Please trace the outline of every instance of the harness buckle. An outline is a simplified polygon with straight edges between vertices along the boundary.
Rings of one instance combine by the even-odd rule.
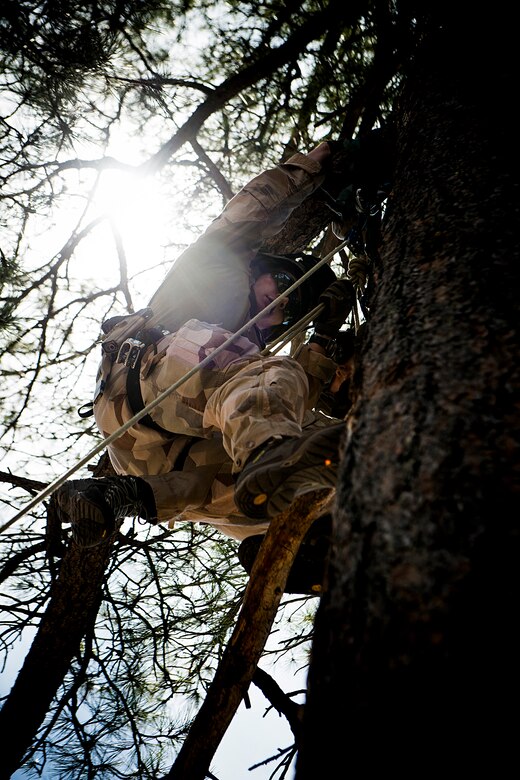
[[[116,362],[122,364],[131,369],[135,368],[141,354],[142,349],[147,345],[143,342],[133,338],[127,338],[121,345],[117,355]]]

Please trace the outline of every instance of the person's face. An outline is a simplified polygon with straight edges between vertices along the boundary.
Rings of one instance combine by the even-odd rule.
[[[256,305],[256,312],[260,311],[266,307],[279,296],[278,288],[272,275],[268,273],[264,273],[257,278],[253,285],[253,292]],[[281,324],[284,318],[284,310],[288,302],[288,297],[283,297],[275,308],[265,314],[257,323],[259,329],[266,329]]]

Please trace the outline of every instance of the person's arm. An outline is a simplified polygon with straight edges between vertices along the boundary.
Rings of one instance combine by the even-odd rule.
[[[250,263],[265,240],[279,231],[294,209],[320,186],[325,176],[322,167],[330,152],[328,144],[322,143],[307,155],[298,153],[285,162],[260,174],[237,193],[207,229],[177,260],[149,303],[154,312],[152,325],[160,324],[173,331],[189,317],[220,325],[233,332],[246,321],[249,315]]]
[[[325,177],[324,167],[330,155],[330,149],[327,142],[323,142],[307,154],[296,153],[285,162],[263,172],[246,184],[228,203],[222,212],[207,229],[201,239],[208,237],[214,240],[224,241],[231,246],[247,248],[252,257],[265,241],[279,231],[294,210],[322,184]]]

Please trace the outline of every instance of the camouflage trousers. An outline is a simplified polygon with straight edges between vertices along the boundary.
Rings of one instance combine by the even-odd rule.
[[[157,397],[209,357],[210,362],[194,373],[150,412],[153,420],[170,432],[204,438],[220,431],[224,448],[234,463],[234,471],[238,473],[251,452],[269,438],[299,435],[309,395],[309,385],[304,370],[296,361],[287,356],[261,357],[257,346],[240,336],[214,356],[215,349],[222,347],[231,334],[220,327],[191,319],[173,335],[166,337],[163,349],[159,341],[157,354],[145,358],[141,370],[141,390],[145,404]]]
[[[297,361],[287,356],[261,356],[256,345],[241,336],[214,356],[213,352],[225,343],[230,334],[217,326],[191,320],[176,333],[168,335],[144,353],[140,372],[140,385],[144,403],[148,404],[188,374],[189,378],[172,391],[150,411],[150,417],[164,429],[162,433],[138,423],[108,447],[110,458],[117,473],[139,476],[147,480],[153,489],[159,522],[184,514],[183,519],[221,519],[221,525],[242,523],[246,530],[253,524],[255,533],[261,532],[259,525],[238,515],[233,499],[234,474],[240,470],[252,451],[268,439],[300,435],[309,399],[309,384],[305,371]],[[103,434],[108,436],[133,416],[126,392],[127,367],[115,365],[103,394],[94,407],[96,422]],[[181,470],[175,468],[180,454],[193,437],[201,440],[192,444]],[[190,371],[208,358],[209,362],[190,376]]]
[[[267,530],[268,522],[255,520],[247,518],[238,511],[234,501],[234,491],[235,479],[232,473],[233,463],[223,447],[221,437],[217,436],[196,441],[191,445],[181,469],[174,469],[167,473],[156,476],[142,476],[152,489],[157,511],[157,522],[168,522],[170,529],[178,522],[202,523],[211,525],[227,536],[241,541],[249,536],[263,533]]]

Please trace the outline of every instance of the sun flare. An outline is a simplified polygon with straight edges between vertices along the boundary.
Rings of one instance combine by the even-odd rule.
[[[146,269],[159,260],[162,238],[167,220],[167,205],[159,187],[157,180],[140,174],[117,171],[105,171],[101,176],[92,203],[94,211],[99,215],[107,218],[106,226],[103,235],[104,248],[96,256],[95,266],[98,273],[108,263],[107,272],[114,263],[119,264],[121,251],[123,253],[130,275]]]

